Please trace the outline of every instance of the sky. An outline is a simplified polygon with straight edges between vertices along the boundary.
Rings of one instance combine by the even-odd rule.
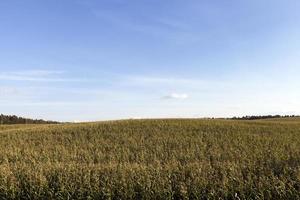
[[[26,117],[65,121],[91,121],[134,118],[209,117],[228,117],[250,115],[283,114],[300,114],[300,0],[184,0],[25,0],[1,0],[0,5],[0,113],[20,115]]]

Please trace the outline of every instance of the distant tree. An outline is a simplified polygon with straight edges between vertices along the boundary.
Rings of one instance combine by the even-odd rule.
[[[0,117],[0,122],[1,126],[3,124],[48,124],[59,123],[54,121],[49,121],[38,119],[32,119],[24,118],[13,115],[5,115],[1,114]]]
[[[228,119],[237,120],[251,120],[266,119],[281,118],[288,118],[299,117],[295,115],[283,115],[285,116],[277,115],[264,115],[262,116],[251,116],[235,117],[230,118]]]

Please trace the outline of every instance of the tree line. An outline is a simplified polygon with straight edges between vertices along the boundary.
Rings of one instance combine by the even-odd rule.
[[[31,119],[20,117],[13,115],[7,115],[1,114],[0,117],[0,124],[52,124],[57,123],[59,122],[52,121],[48,121],[40,119]]]
[[[281,118],[287,118],[300,117],[296,115],[260,115],[258,116],[251,116],[235,117],[229,119],[238,120],[251,120],[266,119]]]

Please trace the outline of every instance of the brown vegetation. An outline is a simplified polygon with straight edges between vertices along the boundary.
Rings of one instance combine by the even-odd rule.
[[[260,121],[202,120],[129,120],[123,121],[79,124],[72,124],[21,126],[0,129],[0,199],[153,199],[300,199],[300,121],[280,121],[276,120]]]

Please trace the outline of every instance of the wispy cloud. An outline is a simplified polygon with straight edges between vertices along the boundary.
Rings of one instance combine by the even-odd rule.
[[[181,78],[163,77],[139,76],[131,76],[133,77],[128,77],[129,80],[134,83],[154,84],[175,84],[173,83],[180,84],[199,84],[204,83],[204,81],[191,79]]]
[[[0,80],[9,81],[26,81],[45,82],[82,82],[87,81],[89,80],[73,78],[68,78],[64,76],[65,72],[64,71],[60,71],[40,70],[23,70],[21,71],[14,71],[4,72],[0,72]]]
[[[129,76],[125,78],[126,82],[124,83],[129,85],[148,86],[153,87],[158,86],[162,87],[165,86],[169,86],[173,87],[188,88],[203,89],[224,88],[228,88],[233,86],[232,82],[228,81],[216,80],[211,80],[190,78],[180,77],[173,77],[151,76],[141,76],[137,75],[139,76]]]
[[[158,35],[160,36],[169,33],[165,28],[159,27],[157,24],[156,26],[152,24],[148,23],[144,23],[142,24],[133,19],[129,16],[121,13],[117,13],[109,10],[98,10],[96,11],[92,11],[94,15],[98,18],[102,20],[104,20],[115,26],[128,29],[128,30],[132,30],[137,32],[141,32],[154,35]]]
[[[17,88],[13,87],[0,87],[0,97],[7,96],[14,96],[20,94],[20,92]]]
[[[92,9],[91,13],[92,12],[94,16],[101,20],[108,22],[112,25],[120,28],[157,37],[162,38],[168,41],[172,41],[173,44],[182,44],[200,41],[202,37],[197,34],[193,33],[191,30],[193,26],[189,26],[187,21],[183,21],[179,19],[174,18],[170,18],[162,16],[148,18],[139,13],[139,17],[134,16],[134,14],[131,15],[127,13],[117,12],[110,10],[96,10]]]
[[[36,76],[45,76],[58,75],[66,73],[64,72],[66,71],[61,71],[45,70],[23,70],[21,71],[9,72],[15,74],[15,75],[19,75]]]
[[[188,98],[189,97],[188,94],[182,93],[171,93],[171,94],[164,96],[163,95],[163,99],[174,99],[183,100]]]

